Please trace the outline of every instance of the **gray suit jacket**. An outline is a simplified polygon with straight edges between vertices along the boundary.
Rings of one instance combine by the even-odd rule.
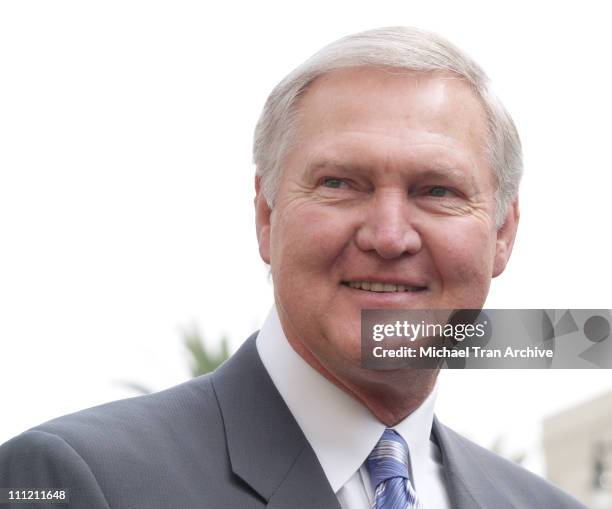
[[[203,376],[158,393],[114,402],[55,419],[25,432],[0,447],[0,488],[70,488],[70,508],[89,509],[184,509],[196,508],[340,509],[339,504],[314,453],[269,377],[258,356],[253,334],[232,358],[211,375]],[[585,507],[542,479],[478,446],[448,429],[435,420],[432,437],[440,446],[450,498],[455,509],[576,509]],[[31,507],[68,507],[36,504]]]

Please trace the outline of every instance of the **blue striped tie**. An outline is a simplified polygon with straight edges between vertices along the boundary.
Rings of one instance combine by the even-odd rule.
[[[408,470],[408,446],[401,436],[393,430],[387,428],[366,461],[370,474],[372,485],[375,490],[374,500],[371,509],[422,509],[410,480]]]

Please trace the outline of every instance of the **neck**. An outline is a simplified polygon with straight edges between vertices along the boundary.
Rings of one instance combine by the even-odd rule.
[[[380,421],[388,427],[394,426],[416,410],[430,394],[434,387],[439,369],[414,369],[410,368],[387,371],[368,370],[358,366],[350,366],[341,370],[331,370],[327,368],[306,348],[301,343],[288,340],[292,347],[311,367],[363,405]]]
[[[384,382],[374,382],[368,379],[364,384],[354,383],[349,380],[336,380],[336,385],[348,392],[370,410],[374,416],[388,427],[395,426],[418,408],[431,393],[435,385],[438,370],[418,370],[406,368],[392,372],[379,372],[375,374],[384,376]]]

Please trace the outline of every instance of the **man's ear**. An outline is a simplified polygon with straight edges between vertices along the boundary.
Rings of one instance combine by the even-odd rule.
[[[259,247],[259,252],[262,259],[266,264],[270,265],[270,230],[271,210],[263,193],[261,185],[261,176],[255,176],[255,185],[256,195],[254,201],[256,217],[256,230]]]
[[[497,231],[497,236],[492,277],[497,277],[504,271],[511,254],[515,239],[520,215],[518,198],[517,196],[508,209],[503,225]]]

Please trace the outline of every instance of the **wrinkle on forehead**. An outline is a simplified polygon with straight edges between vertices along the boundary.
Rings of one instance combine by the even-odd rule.
[[[486,114],[480,100],[466,81],[453,73],[440,71],[422,72],[418,71],[395,73],[370,67],[357,67],[333,71],[317,78],[308,87],[296,105],[297,137],[313,135],[330,127],[347,129],[356,125],[374,128],[377,118],[409,128],[416,118],[427,119],[433,132],[436,126],[452,131],[458,137],[469,137],[471,142],[481,143],[488,136]]]
[[[296,114],[295,141],[284,159],[303,167],[303,162],[291,157],[291,152],[299,152],[299,158],[312,159],[313,154],[309,147],[320,149],[326,146],[336,152],[343,144],[342,140],[354,135],[354,139],[362,138],[364,146],[359,152],[359,158],[366,157],[369,148],[373,158],[378,149],[376,137],[396,138],[404,153],[428,144],[440,143],[448,148],[448,153],[459,150],[476,165],[486,167],[492,177],[487,150],[488,130],[484,107],[469,83],[454,73],[441,71],[422,72],[366,67],[354,67],[334,71],[319,77],[312,82],[299,101]],[[445,158],[441,151],[434,159]],[[390,146],[387,141],[383,141],[383,146]]]

